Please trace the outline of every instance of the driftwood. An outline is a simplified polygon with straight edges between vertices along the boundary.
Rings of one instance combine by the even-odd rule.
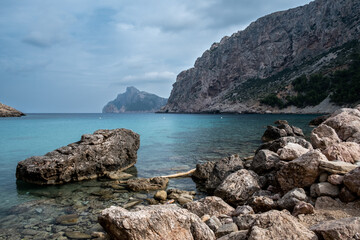
[[[165,178],[172,178],[185,177],[189,177],[193,174],[191,173],[194,173],[196,169],[192,169],[186,172],[184,172],[168,175],[164,176],[160,176],[160,177]]]

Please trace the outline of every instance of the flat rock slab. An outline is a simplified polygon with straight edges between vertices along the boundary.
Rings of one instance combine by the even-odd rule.
[[[137,153],[140,143],[140,138],[138,134],[126,129],[116,129],[112,130],[98,130],[91,134],[86,134],[82,136],[80,141],[65,146],[48,153],[43,156],[39,156],[31,157],[18,163],[16,171],[16,179],[40,185],[46,185],[61,184],[69,182],[73,182],[107,176],[112,172],[117,173],[134,165],[137,159]]]
[[[360,218],[358,217],[353,217],[351,218],[346,218],[338,220],[327,221],[310,227],[310,230],[314,231],[319,237],[320,239],[331,240],[357,239],[359,239],[360,237]]]
[[[320,169],[333,174],[345,174],[351,171],[357,167],[358,166],[350,163],[339,161],[320,161],[320,165],[319,167]]]

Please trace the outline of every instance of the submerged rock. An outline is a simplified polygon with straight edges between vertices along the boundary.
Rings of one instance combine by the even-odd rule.
[[[115,129],[113,130],[98,130],[91,134],[86,134],[82,136],[80,141],[65,146],[48,153],[43,156],[34,156],[18,163],[16,171],[16,175],[17,179],[36,184],[43,185],[61,184],[69,182],[73,182],[106,176],[110,172],[116,172],[127,169],[135,164],[137,159],[137,153],[140,143],[139,135],[127,129]]]
[[[131,179],[127,181],[127,186],[130,190],[135,191],[139,191],[156,190],[165,189],[169,181],[169,178],[155,177],[153,178],[143,178]]]
[[[122,208],[113,206],[102,211],[98,219],[101,225],[112,238],[126,240],[139,240],[143,239],[152,240],[164,239],[171,240],[194,239],[201,240],[212,240],[216,238],[212,230],[196,215],[185,209],[180,208],[174,205],[158,205],[145,207],[141,210],[132,212]]]

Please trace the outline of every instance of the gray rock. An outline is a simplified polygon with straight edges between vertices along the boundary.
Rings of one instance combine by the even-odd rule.
[[[156,177],[153,178],[143,178],[131,179],[127,181],[127,186],[130,190],[138,192],[138,191],[157,190],[164,189],[166,188],[169,181],[170,180],[168,178]]]
[[[127,129],[116,129],[112,130],[98,130],[91,134],[86,134],[82,136],[80,141],[60,148],[41,156],[31,157],[18,163],[16,171],[16,175],[17,179],[36,184],[43,185],[58,184],[102,177],[111,172],[117,172],[128,168],[134,165],[137,159],[137,152],[140,142],[139,135]]]
[[[267,149],[276,153],[279,149],[283,148],[290,143],[292,143],[297,144],[307,149],[312,150],[313,150],[311,143],[300,137],[295,137],[283,137],[279,139],[262,144],[256,151],[257,154],[261,149]]]
[[[282,209],[287,209],[291,211],[292,211],[294,207],[297,203],[302,201],[306,201],[307,197],[305,192],[304,189],[300,188],[295,188],[288,192],[277,202],[278,206]]]
[[[314,212],[314,207],[309,203],[307,203],[303,201],[299,201],[295,206],[292,213],[293,216],[297,216],[301,214],[313,214]]]
[[[243,206],[238,206],[235,210],[231,215],[231,216],[236,217],[242,215],[250,214],[254,214],[255,213],[251,206],[247,205],[241,205]]]
[[[280,159],[282,160],[289,161],[293,160],[308,152],[310,150],[308,149],[307,149],[298,144],[294,143],[288,143],[285,147],[278,150],[277,153],[278,154]]]
[[[327,221],[311,226],[310,229],[316,233],[320,239],[329,240],[334,240],[355,239],[359,239],[360,235],[360,218],[358,217],[353,217],[351,218],[343,218],[343,219]]]
[[[160,238],[172,240],[179,239],[187,239],[210,240],[215,239],[215,236],[212,230],[196,215],[185,209],[180,208],[174,205],[157,205],[155,206],[149,206],[145,207],[141,210],[133,212],[128,211],[120,207],[111,207],[102,211],[98,219],[100,224],[111,237],[115,239],[124,239],[122,240],[139,239],[156,240]]]
[[[218,239],[219,238],[226,235],[230,234],[230,233],[238,231],[238,228],[236,224],[234,223],[227,223],[229,224],[224,224],[219,227],[215,233],[215,235]]]
[[[248,202],[249,204],[253,209],[256,213],[261,212],[265,212],[277,208],[277,205],[275,201],[274,203],[274,200],[268,197],[264,196],[252,196]]]
[[[219,219],[215,216],[212,216],[210,219],[205,222],[213,232],[216,232],[217,230],[222,224]]]
[[[353,142],[343,142],[339,143],[333,144],[329,146],[324,150],[322,152],[327,158],[328,160],[333,161],[341,161],[351,163],[355,163],[360,161],[360,144]]]
[[[192,177],[202,180],[207,180],[210,176],[213,171],[214,165],[215,167],[215,162],[207,162],[199,164],[196,165],[196,169],[194,173],[193,172]]]
[[[280,160],[278,154],[266,149],[257,152],[252,161],[250,169],[257,173],[258,174],[262,174],[268,172],[272,170],[279,170],[282,165],[280,164]]]
[[[357,168],[346,174],[343,181],[344,185],[352,192],[358,196],[360,196],[360,167],[357,167]]]
[[[311,192],[313,197],[328,196],[332,197],[336,197],[338,196],[340,191],[338,186],[332,184],[328,182],[320,182],[322,183],[313,184],[311,187]]]
[[[247,235],[248,231],[246,230],[241,230],[243,231],[239,231],[233,232],[220,238],[217,239],[219,240],[245,240],[247,239]]]
[[[267,130],[266,130],[261,138],[261,139],[263,142],[267,142],[272,141],[278,139],[282,137],[288,136],[286,129],[281,129],[277,127],[271,126],[267,126]]]
[[[321,173],[319,177],[319,182],[326,182],[328,178],[328,174],[326,173]]]
[[[345,162],[339,161],[332,161],[322,160],[318,163],[320,163],[319,168],[320,170],[325,171],[331,174],[345,174],[355,169],[357,166],[353,164]]]
[[[323,150],[332,145],[341,142],[340,138],[338,136],[333,128],[324,124],[322,124],[316,128],[313,129],[311,133],[310,138],[312,144],[314,148],[319,148]]]
[[[333,174],[329,176],[328,175],[327,181],[332,184],[335,185],[341,185],[343,183],[344,177],[343,175]]]
[[[186,209],[200,217],[206,214],[217,217],[221,215],[222,214],[231,215],[231,214],[235,209],[225,202],[225,201],[218,197],[214,196],[209,196],[193,202],[188,203],[184,206]]]
[[[73,232],[68,231],[66,232],[65,233],[65,234],[68,238],[73,239],[90,239],[93,237],[90,235],[85,233],[73,231]]]

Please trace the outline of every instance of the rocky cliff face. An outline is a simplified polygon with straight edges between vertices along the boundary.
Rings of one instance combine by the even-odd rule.
[[[0,117],[20,117],[25,115],[25,114],[11,107],[4,104],[0,103]]]
[[[166,104],[167,99],[159,97],[159,96],[142,91],[140,91],[134,87],[127,87],[126,92],[118,95],[116,99],[108,103],[103,109],[102,113],[111,113],[134,112],[154,112],[158,110]]]
[[[249,25],[245,30],[235,33],[230,37],[224,37],[219,43],[215,43],[196,60],[194,67],[180,73],[177,78],[167,104],[161,111],[166,112],[240,112],[249,111],[260,112],[268,109],[259,104],[259,100],[267,93],[280,91],[280,87],[285,87],[298,76],[311,74],[328,67],[334,68],[333,64],[344,51],[344,44],[360,38],[360,2],[353,0],[316,0],[306,5],[285,11],[274,13],[261,18]],[[326,112],[326,108],[333,112],[334,107],[331,103],[320,108],[322,112]],[[282,111],[294,112],[301,111],[298,109],[290,108]],[[310,108],[305,112],[312,112]]]

